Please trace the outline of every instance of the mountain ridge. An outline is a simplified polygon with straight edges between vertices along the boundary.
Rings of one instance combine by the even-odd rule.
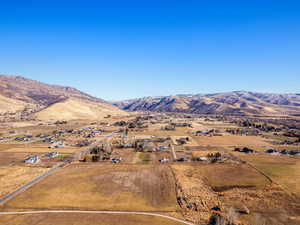
[[[129,100],[114,102],[114,105],[124,110],[131,111],[142,111],[165,112],[176,112],[202,114],[229,114],[237,115],[270,114],[274,115],[281,114],[296,114],[300,112],[300,96],[298,93],[292,94],[291,93],[287,94],[263,93],[247,91],[235,91],[231,92],[206,94],[182,95],[177,95],[154,97],[147,97]]]
[[[5,120],[9,114],[12,119],[24,119],[26,118],[46,120],[48,119],[53,120],[87,119],[100,119],[108,115],[127,114],[127,113],[112,105],[108,102],[100,98],[94,97],[75,88],[67,86],[56,85],[52,85],[26,78],[21,76],[7,75],[0,75],[0,104],[1,108],[0,113]],[[57,108],[57,114],[55,111]]]

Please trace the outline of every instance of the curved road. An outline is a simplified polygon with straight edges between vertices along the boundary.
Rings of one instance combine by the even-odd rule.
[[[179,219],[170,216],[147,212],[139,212],[117,211],[91,211],[71,210],[47,210],[43,211],[35,211],[13,212],[0,212],[0,215],[16,215],[33,214],[37,214],[58,213],[71,213],[92,214],[122,214],[141,215],[159,217],[175,221],[183,224],[190,225],[194,225],[196,224]],[[51,174],[52,174],[57,170],[63,167],[67,164],[69,163],[69,161],[65,161],[38,177],[34,179],[30,182],[24,185],[15,191],[9,194],[2,198],[0,198],[0,204],[2,204],[6,202],[17,195],[18,194],[26,190],[35,184],[39,182]],[[109,137],[114,135],[114,133],[113,133],[105,137]]]
[[[43,211],[34,211],[14,212],[0,212],[0,215],[15,215],[34,214],[38,214],[57,213],[73,213],[92,214],[122,214],[141,215],[150,216],[159,217],[175,221],[183,224],[190,225],[194,225],[196,224],[179,219],[170,216],[154,213],[142,212],[138,212],[118,211],[89,211],[71,210],[47,210]]]

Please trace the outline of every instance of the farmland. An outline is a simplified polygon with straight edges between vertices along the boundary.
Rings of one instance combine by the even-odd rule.
[[[20,186],[30,181],[34,178],[40,175],[48,170],[49,169],[43,168],[38,168],[18,166],[3,166],[5,167],[1,167],[0,174],[0,197],[2,197],[7,194],[11,192],[13,190],[15,190]]]
[[[146,166],[133,167],[131,166],[89,165],[73,165],[49,177],[26,192],[18,196],[7,204],[5,208],[30,209],[43,209],[48,208],[59,209],[114,210],[151,211],[175,211],[177,207],[174,182],[167,167],[162,166],[158,167]]]
[[[269,156],[261,155],[255,156],[241,156],[246,160],[268,175],[269,176],[291,193],[293,193],[300,196],[300,178],[298,174],[300,173],[300,161],[294,158],[283,156],[279,156],[273,155]]]
[[[86,214],[73,214],[67,213],[69,214],[53,214],[31,215],[4,216],[0,216],[0,223],[7,225],[19,225],[20,223],[24,224],[39,225],[50,224],[63,225],[67,225],[71,224],[76,225],[87,225],[94,224],[97,220],[96,225],[106,225],[108,224],[113,225],[118,225],[122,222],[127,225],[142,225],[140,224],[149,225],[179,225],[183,223],[173,221],[163,218],[151,216],[135,215],[120,215]]]
[[[278,221],[282,224],[298,224],[300,183],[299,177],[300,159],[298,155],[266,154],[266,149],[289,150],[298,150],[300,145],[285,145],[276,142],[279,136],[267,132],[263,135],[234,134],[228,133],[228,129],[241,129],[237,124],[210,118],[185,118],[181,115],[172,115],[156,114],[150,115],[139,114],[135,116],[114,119],[110,118],[99,122],[76,121],[69,124],[41,125],[14,128],[12,133],[21,137],[30,134],[33,142],[21,141],[0,143],[0,150],[0,188],[2,196],[12,192],[26,183],[54,168],[58,169],[1,205],[0,209],[5,212],[59,210],[131,212],[133,214],[119,215],[70,213],[48,213],[33,215],[0,215],[0,223],[15,225],[22,223],[35,224],[119,224],[120,220],[127,224],[182,224],[169,219],[135,214],[133,212],[155,213],[167,215],[199,225],[206,225],[215,214],[228,220],[229,210],[234,211],[236,224],[251,225],[260,225],[256,220],[263,220],[272,225],[278,225],[273,221]],[[245,148],[253,150],[252,155],[233,150]],[[29,157],[38,157],[37,162],[31,163],[24,162]],[[10,135],[3,130],[4,136]],[[282,134],[280,141],[285,140]],[[55,144],[60,146],[51,148]]]

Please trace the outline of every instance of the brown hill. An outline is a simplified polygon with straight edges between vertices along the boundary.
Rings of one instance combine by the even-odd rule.
[[[121,110],[116,107],[109,104],[103,103],[97,103],[86,100],[75,98],[70,98],[66,100],[55,104],[54,104],[39,112],[35,114],[38,119],[43,120],[79,120],[77,119],[86,120],[97,120],[102,119],[108,115],[115,116],[123,115],[127,115],[127,113]]]
[[[56,85],[51,85],[18,76],[0,75],[0,106],[1,108],[0,113],[4,119],[8,113],[11,118],[21,119],[36,118],[46,120],[52,119],[55,120],[92,119],[99,119],[109,115],[126,115],[127,113],[108,103],[103,100],[84,93],[74,88]]]
[[[185,96],[187,95],[159,97],[149,97],[124,101],[123,101],[114,104],[124,110],[133,111],[143,111],[166,112],[177,112],[201,114],[215,114],[238,115],[285,115],[300,114],[300,94],[268,94],[240,91],[238,92],[233,92],[202,95],[193,95]]]
[[[51,85],[19,76],[0,75],[0,94],[9,98],[20,100],[24,102],[45,105],[43,106],[48,106],[54,103],[59,102],[68,98],[73,97],[81,99],[85,99],[90,101],[99,102],[104,102],[104,100],[97,98],[93,97],[74,88],[70,87],[55,85]]]

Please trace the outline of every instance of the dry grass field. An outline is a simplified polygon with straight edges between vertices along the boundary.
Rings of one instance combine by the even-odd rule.
[[[0,152],[3,151],[7,150],[16,146],[17,145],[7,144],[0,144]],[[23,144],[22,146],[24,146]]]
[[[18,153],[43,153],[52,152],[67,153],[73,153],[77,151],[78,151],[79,148],[72,147],[60,148],[55,148],[55,149],[44,147],[26,147],[20,148],[21,147],[17,148],[10,148],[6,150],[1,151],[3,152]]]
[[[0,152],[0,167],[3,166],[7,166],[12,164],[13,163],[21,163],[21,161],[25,159],[28,155],[27,153],[21,153],[5,152]]]
[[[140,166],[118,165],[101,165],[92,163],[83,165],[75,164],[68,167],[56,173],[51,175],[44,180],[8,202],[5,206],[6,209],[74,209],[107,210],[121,210],[144,211],[175,211],[177,207],[175,188],[175,182],[168,167],[164,166],[138,165]]]
[[[262,171],[272,178],[276,182],[278,183],[291,193],[296,193],[300,198],[300,158],[295,157],[272,155],[268,155],[256,154],[254,155],[240,155],[240,159],[241,158],[249,162]]]
[[[53,225],[51,224],[60,225],[180,225],[183,223],[175,222],[171,220],[158,217],[138,215],[119,215],[115,214],[111,215],[101,214],[97,215],[93,214],[77,214],[53,214],[31,215],[3,216],[0,216],[0,224],[11,225],[18,225],[22,224],[27,225]]]
[[[159,128],[151,128],[150,126],[150,128],[142,132],[130,132],[130,136],[138,136],[142,135],[155,136],[163,137],[174,136],[179,136],[188,135],[189,129],[190,128],[185,128],[177,127],[175,131],[170,131],[162,130]]]
[[[173,214],[199,224],[206,224],[213,212],[212,208],[220,206],[222,214],[231,207],[238,210],[246,206],[250,211],[250,215],[240,215],[240,220],[250,225],[257,225],[255,221],[258,217],[263,217],[267,225],[274,225],[297,224],[297,217],[300,207],[295,198],[286,192],[294,193],[300,197],[300,159],[286,156],[273,156],[260,152],[249,155],[232,151],[236,147],[248,147],[258,151],[262,151],[269,148],[284,149],[298,149],[298,146],[281,146],[272,144],[272,139],[259,136],[244,136],[224,134],[223,136],[192,136],[192,130],[219,129],[225,129],[229,126],[236,126],[221,122],[193,121],[193,128],[178,128],[174,131],[165,131],[160,129],[164,124],[151,124],[149,129],[142,131],[129,131],[129,138],[171,137],[178,158],[185,157],[189,159],[206,156],[210,153],[230,153],[250,163],[278,183],[273,183],[265,176],[249,164],[238,161],[226,161],[225,163],[173,162],[173,155],[171,150],[165,150],[154,152],[136,152],[132,149],[114,148],[110,158],[122,158],[121,164],[113,164],[110,160],[98,162],[73,163],[49,176],[1,206],[0,210],[7,211],[40,210],[60,210],[64,209],[77,210],[145,211],[166,214]],[[30,154],[42,155],[47,152],[54,151],[73,154],[78,148],[49,149],[46,143],[32,143],[28,144],[0,144],[0,196],[14,190],[21,185],[47,170],[42,168],[25,166],[21,163],[10,164],[13,160],[19,162]],[[154,217],[125,215],[45,214],[36,215],[0,216],[0,224],[16,225],[25,224],[35,225],[54,224],[62,225],[75,224],[107,225],[120,224],[132,225],[149,224],[161,224],[172,225],[177,223],[164,219]],[[80,122],[71,122],[67,125],[57,126],[34,126],[18,128],[20,132],[27,132],[35,134],[60,129],[86,127],[91,127],[87,119],[84,124]],[[42,158],[42,162],[39,166],[53,166],[59,160]],[[190,136],[189,144],[177,145],[176,138]],[[113,132],[120,128],[113,126],[102,128]],[[167,158],[171,160],[165,164],[158,161],[162,158]],[[76,140],[77,136],[67,134],[67,138]],[[181,203],[180,197],[186,197],[185,202]],[[190,203],[192,208],[186,207]]]
[[[15,190],[21,186],[27,183],[36,177],[40,175],[48,170],[47,168],[34,167],[16,166],[2,166],[4,167],[0,167],[0,197],[1,197]]]
[[[257,215],[261,216],[266,220],[268,225],[287,224],[296,224],[298,223],[290,218],[296,217],[298,213],[295,199],[286,194],[278,185],[270,183],[270,181],[254,169],[245,164],[215,164],[189,165],[177,164],[171,166],[173,167],[181,195],[188,197],[189,201],[196,204],[198,212],[187,210],[184,213],[186,218],[191,218],[194,222],[201,221],[206,223],[211,214],[211,208],[217,206],[224,208],[228,208],[232,207],[236,209],[243,209],[244,206],[248,207],[252,213],[246,216],[241,216],[240,220],[249,224],[256,224],[248,222],[254,220]],[[283,221],[283,223],[278,223],[275,221]]]
[[[249,166],[245,164],[203,164],[199,165],[189,165],[185,166],[181,165],[172,165],[176,170],[183,170],[186,174],[203,180],[205,184],[209,186],[214,190],[218,192],[236,188],[262,188],[269,184],[270,184],[267,179]]]
[[[73,129],[80,128],[84,125],[76,123],[69,122],[68,124],[60,125],[49,125],[25,124],[22,127],[21,125],[10,129],[8,130],[12,130],[18,133],[29,133],[33,135],[36,135],[40,133],[51,133],[55,130]]]
[[[264,149],[272,146],[267,140],[261,137],[257,136],[247,136],[229,135],[225,135],[223,136],[214,136],[210,137],[206,136],[194,136],[193,139],[197,141],[197,143],[201,146],[210,146],[225,147],[231,149],[234,147],[249,147],[257,149],[257,148]]]
[[[134,157],[133,159],[133,163],[138,164],[152,164],[153,162],[154,156],[155,155],[148,152],[136,152]]]

